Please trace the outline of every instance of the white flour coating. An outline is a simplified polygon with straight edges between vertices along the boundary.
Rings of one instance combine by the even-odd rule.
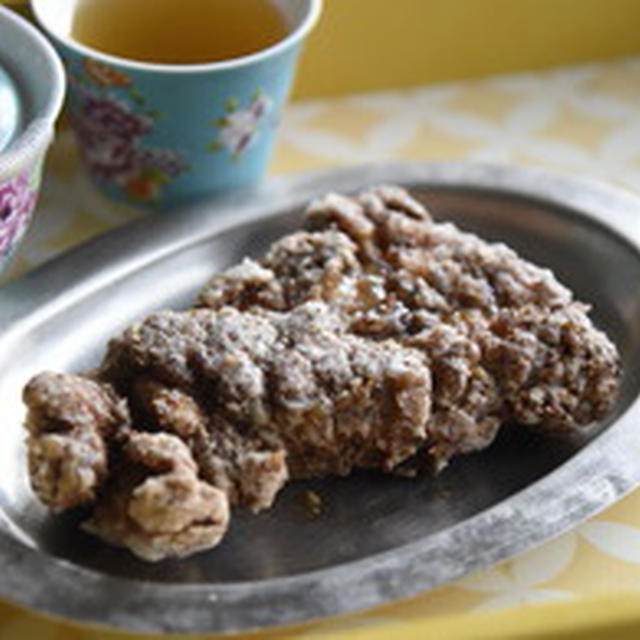
[[[306,229],[281,238],[259,261],[249,259],[213,277],[192,311],[156,313],[112,341],[102,367],[90,377],[43,373],[25,388],[31,482],[43,502],[58,511],[85,504],[92,511],[86,529],[149,560],[185,555],[216,545],[227,529],[230,507],[246,507],[255,511],[269,507],[287,479],[348,473],[358,466],[407,475],[444,467],[452,456],[487,448],[502,425],[509,423],[556,434],[572,433],[607,415],[616,400],[620,374],[619,358],[613,343],[592,325],[585,307],[547,270],[528,263],[503,244],[490,244],[447,223],[435,223],[424,207],[398,187],[377,187],[351,198],[333,193],[311,204],[306,215]]]

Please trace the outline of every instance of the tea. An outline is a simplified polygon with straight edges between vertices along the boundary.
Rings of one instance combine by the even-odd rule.
[[[211,62],[240,57],[271,46],[287,35],[287,24],[284,16],[270,0],[80,0],[74,16],[71,35],[80,43],[109,54],[140,61],[171,64],[187,64]]]

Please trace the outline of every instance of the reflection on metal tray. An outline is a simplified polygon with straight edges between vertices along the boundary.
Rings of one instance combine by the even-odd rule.
[[[613,502],[640,482],[640,441],[638,393],[640,385],[640,201],[615,190],[523,169],[462,165],[395,164],[318,173],[273,181],[258,193],[227,199],[187,213],[151,216],[83,246],[0,291],[0,402],[4,439],[0,454],[0,562],[0,596],[72,619],[143,631],[206,632],[242,630],[300,621],[360,609],[425,590],[522,551],[561,532]],[[133,320],[159,308],[186,306],[211,274],[247,255],[259,255],[270,242],[299,224],[299,212],[308,199],[329,190],[353,190],[378,182],[396,182],[411,187],[437,217],[448,218],[486,238],[503,240],[529,259],[548,266],[584,300],[593,303],[595,320],[616,340],[624,359],[623,391],[614,416],[584,439],[560,442],[506,430],[489,451],[457,459],[440,476],[408,480],[371,473],[290,485],[279,497],[275,508],[259,516],[237,513],[225,541],[215,550],[186,559],[148,566],[77,531],[71,518],[51,518],[30,492],[25,470],[20,389],[31,374],[46,368],[75,371],[97,363],[107,339]],[[322,497],[325,507],[321,517],[310,520],[299,495],[310,486]]]

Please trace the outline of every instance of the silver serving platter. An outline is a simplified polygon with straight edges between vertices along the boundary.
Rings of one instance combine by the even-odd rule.
[[[0,458],[0,596],[41,611],[78,621],[148,632],[229,632],[300,622],[369,607],[424,591],[523,551],[562,532],[614,502],[640,482],[640,249],[640,199],[611,188],[518,168],[469,165],[391,164],[315,173],[272,181],[260,191],[223,200],[186,213],[151,216],[93,241],[44,266],[0,292],[0,403],[2,434]],[[74,517],[52,517],[31,495],[25,469],[20,390],[32,373],[48,368],[73,372],[94,365],[102,355],[106,340],[132,321],[158,308],[186,306],[212,273],[248,255],[259,255],[270,242],[299,224],[299,212],[310,198],[330,190],[352,191],[380,181],[410,186],[435,214],[490,239],[503,240],[529,259],[551,267],[582,299],[594,304],[593,317],[618,342],[625,368],[622,393],[614,415],[584,438],[555,442],[516,430],[504,433],[488,451],[457,459],[441,475],[410,480],[364,472],[347,478],[290,484],[270,511],[257,516],[236,512],[229,534],[217,549],[184,560],[145,564],[76,530]],[[299,496],[309,486],[319,493],[325,504],[324,514],[311,520]]]

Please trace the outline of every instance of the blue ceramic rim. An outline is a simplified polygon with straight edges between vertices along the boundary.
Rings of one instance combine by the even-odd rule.
[[[29,47],[40,49],[46,56],[51,66],[51,71],[53,75],[52,90],[45,107],[41,112],[35,113],[18,136],[1,155],[2,165],[1,179],[31,164],[38,156],[42,154],[53,136],[53,126],[62,108],[64,100],[66,84],[66,78],[62,61],[49,41],[32,25],[13,11],[0,5],[0,25],[14,30],[21,33]]]
[[[139,61],[108,54],[80,43],[66,34],[62,34],[50,24],[41,8],[45,3],[50,4],[52,0],[31,0],[30,5],[34,15],[39,23],[48,33],[66,46],[82,55],[131,70],[177,74],[218,71],[234,69],[256,63],[275,55],[298,43],[313,29],[321,14],[323,0],[308,0],[307,14],[296,28],[291,31],[286,37],[271,46],[251,54],[227,60],[208,63],[190,64],[162,64]]]

